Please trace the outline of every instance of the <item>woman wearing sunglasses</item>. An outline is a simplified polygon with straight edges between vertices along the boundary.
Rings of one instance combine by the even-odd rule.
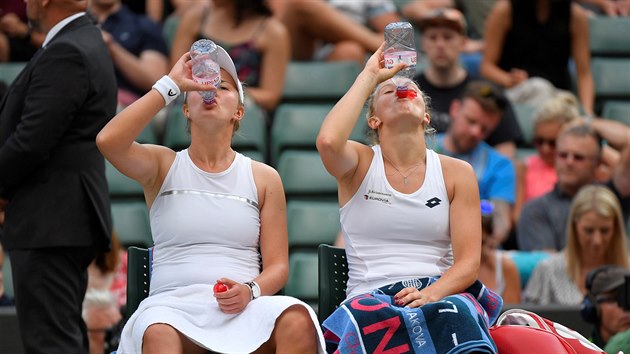
[[[555,141],[563,125],[579,116],[579,108],[577,99],[572,93],[562,92],[547,101],[534,115],[533,143],[536,150],[535,154],[519,160],[516,164],[516,175],[517,181],[516,202],[513,210],[515,223],[518,219],[522,206],[528,201],[552,190],[557,178],[554,165],[555,157]]]

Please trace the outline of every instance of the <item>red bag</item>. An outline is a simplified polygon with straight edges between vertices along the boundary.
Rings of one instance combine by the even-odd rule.
[[[528,354],[532,352],[562,354],[606,354],[604,351],[589,341],[579,333],[564,326],[544,318],[532,312],[520,309],[511,309],[501,315],[494,326],[490,328],[490,333],[497,346],[499,354]]]

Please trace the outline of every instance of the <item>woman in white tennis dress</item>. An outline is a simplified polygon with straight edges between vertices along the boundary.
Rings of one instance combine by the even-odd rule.
[[[230,146],[232,136],[244,114],[242,89],[231,58],[220,46],[218,62],[221,68],[221,80],[214,102],[204,103],[198,92],[192,92],[185,97],[184,113],[190,123],[191,143],[188,149],[177,152],[162,146],[134,143],[135,139],[158,111],[173,100],[181,91],[209,91],[215,88],[191,81],[190,58],[186,52],[167,76],[158,81],[152,90],[111,120],[99,134],[97,144],[107,159],[120,171],[143,185],[150,214],[154,242],[153,265],[150,293],[125,325],[117,353],[203,353],[209,351],[229,353],[268,352],[314,353],[324,351],[324,340],[313,310],[300,300],[285,296],[271,296],[284,286],[288,275],[288,251],[284,192],[277,172],[269,166],[252,160],[232,150]],[[224,283],[229,290],[215,293],[212,288],[216,281]]]

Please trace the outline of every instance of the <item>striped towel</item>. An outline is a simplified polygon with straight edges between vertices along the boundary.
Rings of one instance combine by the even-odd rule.
[[[438,278],[421,278],[392,284],[347,300],[323,323],[328,353],[467,353],[473,351],[481,353],[497,353],[497,349],[487,329],[496,321],[503,303],[501,297],[484,286],[481,282],[477,281],[463,293],[446,297],[440,301],[426,304],[418,308],[405,308],[395,304],[394,295],[404,288],[412,286],[421,289],[435,282]]]

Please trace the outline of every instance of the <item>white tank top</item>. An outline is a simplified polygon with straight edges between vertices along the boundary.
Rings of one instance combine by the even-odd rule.
[[[251,159],[237,153],[233,162],[226,170],[218,173],[205,172],[196,166],[189,157],[188,150],[184,150],[177,153],[176,157],[150,210],[151,227],[155,246],[151,284],[151,293],[156,293],[178,287],[193,284],[212,284],[221,277],[226,277],[239,282],[251,281],[259,274],[261,261],[258,249],[259,243],[260,222],[257,191],[251,167]]]
[[[344,235],[349,271],[349,280],[347,286],[347,297],[352,297],[395,282],[425,276],[437,276],[443,274],[453,263],[449,223],[449,201],[438,154],[431,150],[427,149],[425,178],[422,186],[414,193],[406,194],[397,191],[387,182],[380,145],[373,146],[374,156],[368,171],[357,192],[340,210],[341,227]]]

